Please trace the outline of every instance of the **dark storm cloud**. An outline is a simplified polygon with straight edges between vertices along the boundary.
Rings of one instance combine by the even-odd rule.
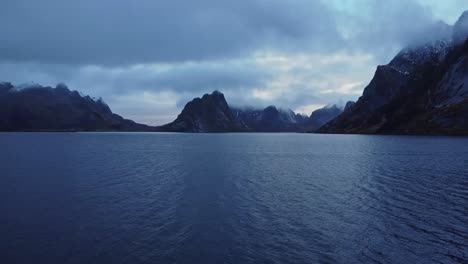
[[[227,0],[201,0],[195,1],[173,0],[162,1],[142,0],[131,1],[123,0],[82,0],[78,1],[62,0],[44,0],[38,1],[16,0],[3,0],[0,4],[0,59],[11,61],[36,61],[69,64],[85,64],[114,65],[155,62],[170,62],[213,59],[246,54],[260,46],[266,46],[270,43],[286,46],[303,46],[306,42],[310,47],[322,50],[340,42],[330,10],[319,1],[298,0],[294,1],[244,0],[235,1]],[[325,40],[329,45],[322,45]]]

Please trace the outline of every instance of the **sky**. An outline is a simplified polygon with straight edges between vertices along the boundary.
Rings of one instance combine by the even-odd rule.
[[[121,0],[0,0],[0,81],[9,81],[16,85],[31,83],[54,86],[58,83],[66,83],[70,89],[95,97],[102,97],[111,107],[114,112],[138,122],[154,125],[167,123],[175,119],[187,101],[218,89],[224,93],[230,105],[240,107],[248,106],[263,107],[274,105],[308,115],[314,110],[332,103],[344,104],[348,100],[357,100],[372,77],[377,65],[386,64],[404,47],[428,41],[435,36],[433,28],[442,22],[453,25],[464,10],[468,10],[468,0],[293,0],[289,1],[279,0],[137,0],[133,1]]]

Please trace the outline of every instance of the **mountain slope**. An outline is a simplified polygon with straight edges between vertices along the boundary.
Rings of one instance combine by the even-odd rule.
[[[20,89],[14,86],[10,83],[0,83],[0,131],[146,131],[152,129],[150,127],[133,122],[113,113],[107,104],[100,99],[95,101],[88,96],[83,97],[76,91],[70,91],[64,84],[59,84],[56,88],[46,87],[35,85]]]
[[[465,12],[454,27],[453,38],[437,40],[423,45],[404,49],[387,65],[379,66],[371,82],[365,89],[362,96],[354,105],[347,108],[343,113],[320,129],[319,132],[326,133],[365,133],[400,134],[468,134],[468,114],[467,110],[468,88],[468,43],[466,39],[468,31],[468,13]]]

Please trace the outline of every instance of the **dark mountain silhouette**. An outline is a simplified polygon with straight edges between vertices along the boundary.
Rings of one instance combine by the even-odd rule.
[[[76,91],[70,91],[66,85],[60,84],[54,88],[37,85],[31,85],[16,87],[9,83],[0,83],[0,131],[156,131],[179,132],[301,132],[310,131],[318,128],[334,116],[338,108],[335,106],[318,110],[311,118],[295,113],[291,110],[286,110],[270,106],[263,109],[245,108],[247,109],[231,108],[222,93],[218,91],[194,99],[187,104],[177,118],[171,123],[158,127],[153,127],[133,122],[113,113],[108,105],[101,99],[96,100],[88,96],[82,96]]]
[[[294,113],[291,109],[286,110],[280,109],[274,106],[269,106],[264,109],[233,109],[233,111],[238,118],[252,131],[261,132],[295,132],[303,130],[303,123],[306,119],[306,117]]]
[[[177,118],[172,122],[160,127],[163,131],[180,132],[234,132],[247,131],[249,130],[231,110],[227,103],[223,94],[218,91],[215,91],[211,94],[206,94],[201,98],[196,98],[186,104],[184,108]]]
[[[272,105],[262,110],[252,109],[245,109],[231,108],[228,104],[223,94],[219,91],[215,91],[211,94],[206,94],[199,98],[194,98],[191,102],[187,103],[179,116],[172,122],[159,128],[164,131],[183,132],[287,132],[285,131],[294,132],[299,130],[298,120],[305,120],[302,116],[296,115],[293,111],[278,109]]]
[[[15,87],[10,83],[0,83],[0,131],[144,131],[152,129],[149,126],[138,124],[130,120],[125,119],[118,115],[113,113],[107,104],[101,99],[95,100],[88,96],[82,96],[76,91],[70,91],[64,84],[60,84],[55,88],[36,85],[30,85],[24,88]]]
[[[174,132],[299,132],[314,131],[341,113],[343,110],[335,105],[322,108],[313,112],[310,118],[296,113],[289,109],[285,110],[273,106],[269,106],[263,109],[246,108],[242,109],[229,106],[223,94],[219,91],[215,91],[211,94],[205,94],[200,98],[196,98],[187,104],[177,118],[172,122],[158,128],[163,131]]]
[[[318,132],[327,133],[368,133],[391,134],[445,134],[468,135],[468,11],[465,11],[453,28],[452,36],[417,46],[409,47],[401,51],[388,65],[378,66],[372,81],[364,90],[363,94],[355,104],[346,108],[344,112],[321,128]]]
[[[355,102],[353,101],[348,101],[345,106],[343,110],[344,111],[345,111],[355,105]]]
[[[306,125],[307,131],[316,131],[328,122],[336,117],[343,112],[343,109],[339,107],[336,105],[329,105],[331,106],[326,106],[311,113],[311,115],[306,122]]]

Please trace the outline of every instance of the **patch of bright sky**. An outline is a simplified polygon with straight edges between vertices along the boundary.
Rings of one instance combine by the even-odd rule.
[[[468,10],[468,0],[417,0],[421,5],[427,7],[431,9],[433,14],[436,19],[441,20],[451,25],[455,23],[459,17],[462,11]]]

